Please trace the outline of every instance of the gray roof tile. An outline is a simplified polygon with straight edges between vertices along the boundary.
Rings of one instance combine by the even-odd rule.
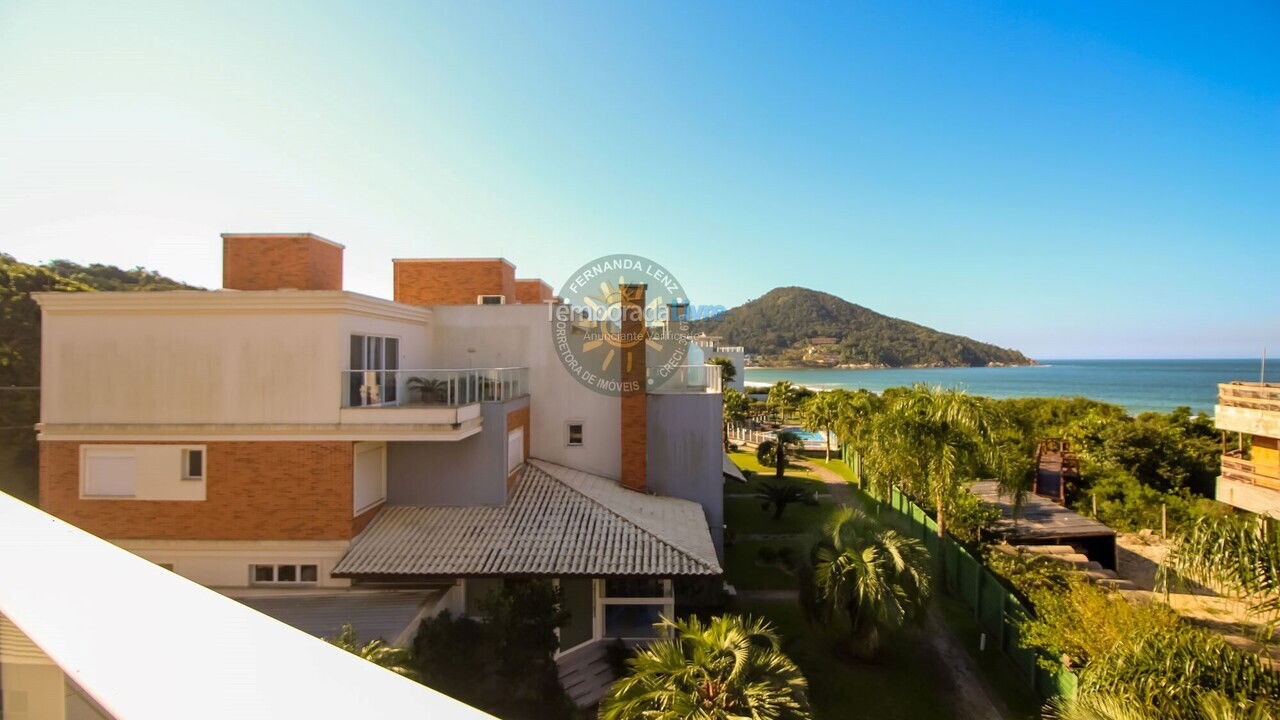
[[[702,508],[697,503],[675,498],[646,495],[623,488],[612,480],[535,459],[525,465],[506,506],[429,507],[391,506],[383,509],[333,570],[338,576],[623,575],[717,575],[721,573]]]

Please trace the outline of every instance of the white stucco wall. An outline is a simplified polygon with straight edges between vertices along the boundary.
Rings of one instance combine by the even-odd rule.
[[[555,352],[547,306],[543,305],[475,306],[433,306],[433,324],[431,355],[441,367],[461,368],[482,367],[529,367],[530,405],[530,456],[616,479],[620,474],[620,404],[618,398],[597,393],[581,385],[565,370]],[[584,444],[580,447],[567,447],[567,424],[571,421],[584,423]]]
[[[236,588],[251,587],[249,566],[253,564],[317,564],[318,582],[306,585],[277,585],[261,587],[349,587],[350,580],[331,577],[332,569],[350,545],[345,541],[223,541],[127,540],[115,539],[113,543],[157,564],[171,565],[174,572],[202,585],[221,588]]]
[[[399,336],[401,367],[414,368],[429,365],[427,312],[419,320],[377,316],[366,312],[374,301],[351,293],[218,293],[64,293],[64,297],[43,299],[42,368],[42,421],[46,423],[113,424],[186,424],[339,423],[342,371],[349,366],[349,337],[352,332]]]

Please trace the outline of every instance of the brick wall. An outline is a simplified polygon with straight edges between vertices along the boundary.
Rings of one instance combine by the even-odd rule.
[[[553,296],[551,287],[544,281],[540,279],[515,279],[515,294],[518,302],[524,304],[537,304],[550,300]]]
[[[228,289],[247,290],[270,290],[290,288],[304,290],[342,290],[343,247],[313,235],[305,234],[223,234],[223,287]]]
[[[206,442],[206,501],[171,501],[79,499],[79,442],[40,442],[40,508],[96,535],[112,539],[284,540],[350,539],[378,508],[353,519],[353,443],[348,441],[320,442]]]
[[[483,259],[479,260],[395,260],[394,265],[394,301],[415,305],[476,305],[478,295],[503,295],[507,303],[517,303],[514,267],[500,259]]]
[[[619,366],[621,385],[621,483],[624,487],[643,492],[647,487],[647,386],[645,328],[644,310],[646,289],[644,284],[623,284],[619,288],[623,296],[620,327],[622,342]]]

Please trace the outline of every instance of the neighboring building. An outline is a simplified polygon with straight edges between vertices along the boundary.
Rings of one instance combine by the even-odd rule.
[[[1280,384],[1233,382],[1219,384],[1219,397],[1215,412],[1215,424],[1223,433],[1223,451],[1221,473],[1217,481],[1216,499],[1220,501],[1251,512],[1280,517]],[[1236,433],[1235,444],[1229,441],[1228,432]],[[1245,436],[1250,436],[1249,448],[1245,446]]]
[[[539,280],[516,280],[513,265],[502,259],[394,260],[394,301],[342,291],[342,246],[313,235],[224,235],[224,291],[37,293],[43,314],[40,504],[44,510],[199,583],[242,597],[272,614],[268,596],[299,589],[386,588],[427,592],[433,609],[474,610],[475,600],[505,577],[548,577],[560,582],[575,619],[562,633],[564,648],[612,637],[647,637],[659,612],[671,610],[683,578],[716,578],[721,572],[723,518],[719,383],[666,383],[659,392],[628,399],[599,394],[579,384],[560,364],[549,328],[550,287]],[[413,619],[420,598],[396,606]]]
[[[724,358],[732,362],[735,369],[734,377],[727,386],[742,393],[745,389],[745,379],[746,355],[742,346],[725,346],[720,344],[721,337],[702,334],[692,338],[692,343],[703,352],[704,359],[707,363],[716,358]]]

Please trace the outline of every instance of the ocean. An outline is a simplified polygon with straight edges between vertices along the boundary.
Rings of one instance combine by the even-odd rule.
[[[1211,414],[1216,401],[1217,383],[1237,380],[1258,381],[1260,368],[1258,359],[1197,359],[1129,360],[1108,359],[1104,360],[1037,360],[1043,365],[1031,367],[854,370],[850,369],[747,369],[745,381],[771,383],[784,379],[800,385],[826,389],[865,389],[878,392],[890,387],[905,386],[920,382],[965,390],[969,393],[1001,398],[1016,397],[1085,397],[1122,406],[1132,413],[1151,411],[1167,412],[1179,406],[1190,406],[1193,411]],[[1268,380],[1280,377],[1280,371],[1269,369]]]

